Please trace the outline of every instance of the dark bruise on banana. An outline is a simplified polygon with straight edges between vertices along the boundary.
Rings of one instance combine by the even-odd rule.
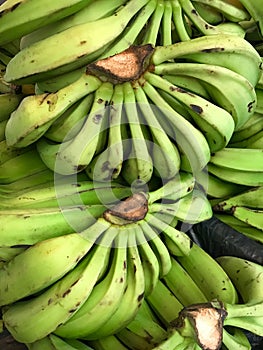
[[[113,83],[114,84],[132,81],[139,79],[148,67],[150,61],[150,57],[154,51],[153,45],[148,44],[140,46],[131,46],[127,49],[120,53],[87,65],[86,73],[91,74],[98,76],[101,80],[105,80]]]

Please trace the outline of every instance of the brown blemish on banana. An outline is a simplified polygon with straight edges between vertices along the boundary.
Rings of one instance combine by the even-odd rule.
[[[148,202],[145,194],[141,193],[136,193],[115,205],[111,209],[107,209],[103,214],[103,217],[108,221],[114,224],[119,223],[117,224],[123,225],[141,220],[145,217],[148,211]]]
[[[206,53],[221,52],[225,50],[226,49],[222,47],[216,47],[212,48],[203,49],[200,51]]]
[[[153,46],[150,44],[145,44],[147,45],[137,46],[131,45],[129,48],[120,53],[87,65],[86,72],[97,76],[103,80],[111,82],[115,84],[123,82],[131,81],[136,80],[144,73],[147,68],[149,63],[149,59],[154,50]]]
[[[0,17],[5,14],[9,12],[13,12],[16,8],[18,8],[20,4],[22,4],[23,1],[17,3],[11,7],[7,9],[2,10],[0,13]]]
[[[252,101],[250,103],[249,102],[247,106],[248,108],[248,112],[250,113],[252,110],[256,101],[254,100]]]
[[[190,104],[191,109],[195,112],[200,115],[200,113],[201,115],[203,111],[202,107],[198,106],[199,105]]]

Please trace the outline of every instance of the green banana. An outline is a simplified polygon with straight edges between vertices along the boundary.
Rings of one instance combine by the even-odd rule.
[[[54,122],[45,133],[45,137],[52,141],[57,142],[62,142],[67,141],[71,139],[76,136],[81,129],[89,112],[94,99],[93,94],[89,94],[82,99],[76,102],[71,106],[56,120]]]
[[[249,186],[255,186],[255,187],[263,185],[263,173],[258,171],[256,172],[253,171],[239,170],[220,167],[209,162],[208,167],[208,171],[219,178],[225,181],[232,182],[240,185]]]
[[[253,136],[254,135],[262,130],[263,126],[263,121],[262,114],[260,114],[256,112],[254,112],[246,123],[238,130],[234,131],[230,141],[230,145],[233,143],[239,142]]]
[[[138,223],[143,231],[144,236],[146,240],[155,254],[158,260],[159,264],[159,275],[162,276],[166,274],[167,274],[171,267],[171,259],[168,250],[156,231],[145,221],[140,221]]]
[[[158,319],[165,327],[169,327],[172,322],[177,318],[180,312],[184,306],[170,290],[162,280],[159,280],[154,290],[150,295],[146,297],[146,301],[150,306],[153,311],[156,315]]]
[[[162,18],[164,11],[164,4],[163,0],[157,1],[156,5],[155,10],[152,15],[147,26],[147,30],[145,32],[143,36],[142,43],[142,45],[147,44],[151,44],[154,46],[156,46],[159,29]]]
[[[215,211],[215,217],[216,217],[220,220],[228,225],[237,231],[243,234],[251,239],[261,243],[263,243],[263,239],[262,230],[257,229],[231,215],[216,213]]]
[[[65,235],[75,232],[79,232],[94,223],[98,217],[100,217],[105,210],[105,206],[101,205],[79,206],[64,208],[62,210],[58,208],[30,209],[16,209],[0,210],[1,221],[2,225],[0,229],[0,246],[32,245],[33,244],[49,238]]]
[[[42,161],[37,152],[35,148],[23,153],[17,155],[7,160],[0,165],[0,184],[8,184],[13,182],[27,177],[31,175],[39,173],[47,169],[46,165]]]
[[[42,2],[40,8],[38,2],[33,0],[29,1],[20,1],[16,0],[14,1],[7,1],[0,5],[1,20],[0,23],[1,28],[0,35],[0,45],[4,44],[19,38],[43,25],[54,22],[75,12],[86,6],[91,0],[87,0],[67,1],[60,4],[55,3],[48,0]]]
[[[23,49],[11,59],[6,69],[5,78],[6,82],[34,82],[78,68],[87,64],[98,58],[102,54],[99,51],[106,49],[108,44],[117,38],[135,15],[150,0],[129,0],[123,8],[119,9],[116,13],[108,17],[93,21],[73,26]],[[61,51],[58,47],[57,42],[67,42],[67,50]],[[111,29],[106,31],[105,28]],[[99,36],[100,40],[96,40]],[[118,15],[118,20],[115,19]],[[93,35],[96,31],[96,36]]]
[[[263,34],[263,28],[262,15],[262,11],[261,2],[258,0],[239,0],[240,2],[248,12],[257,24],[258,24],[261,34]]]
[[[127,268],[127,278],[125,290],[118,308],[111,316],[108,320],[100,329],[93,333],[88,335],[87,340],[95,340],[103,338],[118,332],[131,322],[134,318],[138,312],[144,299],[145,287],[144,274],[136,242],[135,232],[131,230],[128,236]]]
[[[178,0],[172,0],[173,20],[176,31],[177,36],[175,40],[175,42],[183,41],[187,41],[190,40],[193,33],[191,26],[186,17],[180,4]]]
[[[101,83],[96,77],[85,74],[83,74],[78,80],[56,92],[52,93],[46,93],[38,95],[33,95],[25,97],[21,102],[18,108],[13,112],[8,121],[6,128],[6,138],[8,146],[24,147],[36,141],[45,133],[55,120],[59,117],[73,104],[85,96],[91,93],[99,87]]]
[[[228,198],[225,199],[217,204],[213,209],[216,211],[230,211],[230,212],[237,206],[242,206],[250,208],[258,209],[263,208],[263,201],[262,197],[263,193],[263,186],[258,186],[260,187],[254,187],[241,191],[237,194]]]
[[[200,2],[194,1],[193,4],[195,8],[200,15],[205,21],[211,23],[209,24],[215,25],[223,22],[223,16],[219,9],[216,8],[211,6],[211,4],[208,5],[208,4]]]
[[[41,241],[33,245],[15,257],[0,269],[0,273],[2,282],[0,289],[0,305],[7,305],[41,291],[50,286],[64,276],[77,265],[77,264],[92,248],[95,240],[111,225],[98,220],[91,226],[80,233],[74,233]],[[84,238],[85,235],[89,235],[92,238],[88,239]],[[32,260],[35,264],[31,264]],[[92,231],[92,237],[90,233]]]
[[[226,0],[216,0],[212,2],[208,0],[193,0],[193,4],[196,5],[200,3],[201,4],[207,5],[213,9],[214,9],[221,13],[224,17],[230,21],[237,22],[248,20],[250,19],[250,15],[249,14],[239,1],[233,2]]]
[[[133,182],[139,185],[146,183],[151,179],[153,172],[153,165],[151,156],[148,151],[147,142],[144,137],[142,129],[139,118],[139,113],[134,91],[132,85],[129,83],[124,83],[123,87],[124,95],[124,106],[127,117],[131,136],[130,141],[132,145],[130,154],[123,164],[121,174],[128,183],[132,184]]]
[[[199,79],[206,88],[213,102],[224,109],[232,115],[235,123],[235,130],[239,129],[252,115],[256,107],[256,99],[257,99],[255,90],[251,83],[245,78],[229,69],[218,65],[214,65],[195,63],[166,63],[155,67],[155,74],[162,75],[170,75],[180,76]],[[176,85],[172,78],[168,80]],[[242,105],[240,101],[240,96],[242,96]],[[222,112],[220,120],[223,124],[222,116]],[[231,91],[226,89],[231,86]],[[190,84],[190,90],[191,88],[191,82]]]
[[[221,66],[229,69],[239,74],[244,77],[254,86],[256,85],[259,79],[261,72],[260,68],[262,63],[261,57],[251,44],[244,39],[235,35],[220,34],[216,35],[202,36],[201,37],[186,41],[177,43],[167,47],[160,46],[156,47],[151,57],[151,62],[156,66],[166,61],[173,59],[175,60],[184,59],[188,61]]]
[[[118,350],[127,350],[127,347],[114,335],[108,335],[110,336],[103,337],[93,341],[89,341],[88,343],[92,345],[95,350],[109,350],[113,349]]]
[[[237,148],[232,147],[230,148],[225,148],[212,154],[209,162],[219,167],[249,172],[249,171],[254,172],[259,172],[263,171],[263,153],[261,149]]]
[[[116,84],[114,88],[113,94],[111,100],[111,105],[108,107],[109,111],[108,140],[107,147],[104,151],[98,154],[90,163],[85,170],[89,177],[98,181],[108,181],[111,179],[116,179],[120,174],[125,155],[124,152],[124,147],[122,138],[123,120],[123,89],[121,84]]]
[[[86,257],[73,270],[42,293],[35,297],[27,300],[18,302],[7,306],[3,313],[3,318],[5,325],[8,330],[17,341],[28,343],[33,342],[44,337],[54,331],[60,325],[72,317],[88,298],[92,291],[104,267],[104,260],[108,258],[108,254],[111,249],[111,244],[117,231],[111,226],[97,243]],[[85,237],[89,240],[89,234]]]
[[[0,259],[1,263],[4,263],[8,262],[13,259],[13,258],[26,250],[28,246],[14,247],[4,247],[0,246]],[[1,265],[4,266],[4,265],[5,264]]]
[[[54,179],[54,174],[49,169],[45,169],[45,170],[23,178],[19,180],[6,184],[0,184],[0,195],[4,195],[8,194],[9,197],[14,196],[16,196],[29,189],[40,187],[48,183],[51,184],[51,183]]]
[[[111,185],[105,184],[99,182],[85,181],[76,181],[76,179],[71,177],[62,177],[55,180],[55,185],[53,182],[44,184],[41,187],[31,188],[22,192],[21,194],[17,193],[15,197],[2,196],[1,200],[0,209],[8,210],[10,208],[28,208],[32,209],[37,208],[56,208],[60,207],[62,209],[71,206],[100,204],[107,205],[114,203],[130,195],[132,190],[128,187],[125,187],[116,183],[112,183]]]
[[[172,266],[168,274],[163,277],[163,280],[166,285],[171,291],[176,298],[180,301],[182,305],[187,306],[195,303],[199,303],[206,302],[207,298],[190,276],[187,272],[173,256],[172,258]]]
[[[152,73],[147,72],[144,76],[150,84],[157,88],[159,88],[170,94],[183,104],[205,136],[209,145],[211,152],[221,149],[227,145],[234,131],[234,122],[232,116],[225,110],[206,100],[199,96],[192,93],[187,93],[185,90],[174,85],[163,78]],[[215,124],[215,120],[219,119],[213,116],[217,114],[220,115],[220,122],[221,123]]]
[[[227,33],[226,28],[229,28],[228,27],[217,25],[213,25],[209,23],[203,18],[201,16],[196,9],[190,0],[178,0],[183,10],[189,19],[195,26],[203,35],[213,35],[223,33]],[[231,24],[236,25],[236,22]],[[237,21],[236,17],[235,20]]]
[[[196,129],[193,125],[186,120],[179,114],[173,110],[170,106],[161,96],[157,91],[149,82],[145,81],[143,85],[143,88],[148,98],[161,110],[162,114],[160,112],[158,115],[158,120],[162,127],[172,140],[176,140],[176,144],[177,144],[184,149],[193,169],[194,173],[197,173],[204,168],[207,164],[210,158],[210,149],[208,144],[205,138],[200,131]],[[167,120],[170,123],[167,126]],[[166,119],[164,119],[164,114]],[[164,125],[164,121],[166,124]]]
[[[231,328],[228,332],[224,327],[223,332],[223,344],[228,348],[226,349],[237,350],[251,350],[251,345],[248,339],[242,330],[236,327],[231,327]]]
[[[126,282],[127,250],[127,235],[122,235],[121,228],[117,228],[118,235],[113,243],[114,247],[113,255],[110,261],[110,267],[108,272],[104,278],[97,284],[96,284],[87,300],[75,314],[66,322],[55,330],[55,334],[67,338],[85,338],[94,332],[99,330],[108,320],[111,316],[120,306],[121,301],[125,288]]]
[[[237,292],[233,284],[226,273],[220,265],[207,253],[200,247],[195,243],[193,243],[189,253],[187,256],[179,256],[176,258],[207,298],[209,300],[216,299],[229,303],[236,303],[238,299]],[[211,285],[211,279],[213,282]]]
[[[86,70],[86,66],[79,68],[51,78],[46,80],[42,80],[35,83],[35,92],[36,94],[47,93],[54,93],[63,88],[73,83],[79,79],[85,72]]]
[[[116,334],[116,337],[129,347],[141,349],[152,349],[154,345],[159,343],[166,338],[167,334],[166,330],[158,323],[154,319],[152,316],[152,312],[150,308],[146,302],[143,302],[136,316],[126,327]]]
[[[144,272],[145,288],[145,296],[150,295],[153,291],[158,281],[160,274],[160,268],[158,258],[155,254],[155,252],[144,235],[143,226],[139,224],[135,224],[134,227],[138,248]]]
[[[44,39],[60,32],[73,26],[97,20],[101,18],[107,17],[113,14],[115,10],[126,2],[126,0],[115,0],[110,2],[106,0],[98,0],[94,1],[92,0],[87,3],[83,8],[76,12],[71,15],[41,27],[34,31],[32,31],[28,34],[23,36],[20,41],[20,49],[24,49],[26,47],[31,45],[36,42]]]
[[[56,347],[55,348],[55,350],[95,350],[89,346],[78,340],[69,341],[71,340],[61,338],[52,333],[48,336],[51,342],[52,346]]]
[[[129,48],[131,44],[135,44],[138,40],[140,44],[140,34],[143,29],[147,23],[147,22],[154,11],[157,5],[157,0],[149,0],[136,16],[130,25],[127,26],[122,33],[118,38],[118,40],[111,45],[107,49],[103,54],[99,56],[99,59],[103,59],[112,56],[121,52]]]
[[[230,182],[225,181],[218,178],[212,174],[208,172],[207,175],[208,182],[207,187],[207,195],[211,198],[216,198],[220,199],[233,196],[245,190],[247,187]]]
[[[78,134],[72,139],[59,144],[55,144],[49,143],[44,140],[40,140],[37,146],[41,157],[48,167],[60,174],[67,175],[76,173],[86,168],[89,163],[90,163],[96,152],[99,144],[100,134],[102,130],[102,121],[106,118],[105,114],[109,111],[107,107],[113,93],[113,84],[105,82],[101,84],[94,94],[94,99],[88,118],[86,118],[85,122]]]
[[[262,130],[258,132],[249,137],[238,142],[229,143],[229,147],[240,148],[260,149],[262,149],[263,147],[263,130]]]
[[[234,284],[236,288],[241,296],[244,303],[262,302],[263,294],[262,284],[263,282],[263,268],[261,265],[243,258],[232,256],[222,256],[216,258],[217,262],[219,263],[229,276]]]
[[[12,112],[17,108],[24,96],[23,94],[17,94],[9,92],[5,93],[1,93],[0,96],[0,123],[1,123],[6,120],[8,120]]]
[[[157,110],[156,106],[150,105],[146,95],[141,86],[137,86],[135,90],[135,94],[137,103],[139,104],[139,108],[142,114],[143,120],[142,118],[141,124],[145,123],[150,130],[153,138],[153,144],[151,145],[153,154],[152,157],[154,160],[154,166],[159,174],[163,180],[172,178],[178,173],[180,166],[180,155],[176,147],[162,128],[156,116]],[[157,152],[157,157],[154,157],[154,152]]]
[[[238,219],[258,229],[263,231],[263,209],[253,209],[245,207],[239,206],[237,206],[232,209],[232,215]]]
[[[164,10],[162,18],[162,20],[160,28],[160,41],[161,45],[171,45],[173,40],[172,37],[172,18],[173,14],[172,9],[172,5],[170,1],[165,1],[164,4]]]

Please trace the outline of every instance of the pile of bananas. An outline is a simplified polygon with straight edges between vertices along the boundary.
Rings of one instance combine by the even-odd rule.
[[[214,259],[198,245],[191,240],[183,228],[209,219],[214,215],[258,243],[263,243],[263,82],[261,49],[263,30],[263,15],[260,0],[69,0],[65,1],[7,0],[0,5],[0,279],[0,305],[3,325],[17,342],[23,343],[30,350],[210,350],[229,349],[250,350],[251,346],[244,330],[263,337],[263,267],[255,262],[232,256],[224,256]]]

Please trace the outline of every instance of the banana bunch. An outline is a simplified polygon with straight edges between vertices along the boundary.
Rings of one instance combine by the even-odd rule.
[[[184,170],[181,157],[183,151],[193,173],[199,173],[209,162],[211,154],[227,146],[234,131],[242,127],[254,113],[257,98],[255,88],[260,76],[260,68],[261,58],[251,45],[240,36],[220,35],[206,36],[166,46],[160,46],[155,48],[151,45],[133,46],[116,55],[89,64],[59,77],[51,82],[51,92],[40,92],[44,86],[38,85],[38,93],[25,97],[8,120],[5,130],[7,144],[12,147],[23,148],[35,143],[41,158],[48,168],[60,174],[69,175],[85,170],[90,178],[100,181],[114,180],[121,176],[130,184],[142,185],[149,182],[155,174],[164,179],[172,179],[180,170]],[[129,71],[120,68],[129,65]],[[228,90],[234,83],[235,89]],[[221,49],[214,49],[220,44]]]
[[[257,278],[250,282],[254,292],[253,299],[244,299],[244,304],[239,303],[239,287],[232,280],[232,273],[223,264],[213,259],[201,248],[194,243],[188,255],[179,257],[173,256],[171,269],[164,277],[159,279],[152,293],[144,299],[141,309],[131,323],[114,335],[87,342],[88,345],[95,349],[103,349],[107,350],[114,345],[120,350],[129,349],[153,349],[157,350],[184,349],[220,349],[222,344],[226,349],[252,349],[245,335],[240,328],[247,329],[252,329],[252,323],[256,324],[253,330],[258,334],[262,333],[262,325],[260,326],[262,302],[262,286],[255,283],[259,282]],[[237,272],[237,283],[247,296],[251,294],[246,289],[246,279],[250,279],[246,273],[244,268],[243,272],[244,278],[239,281]],[[229,265],[233,265],[233,273],[236,273],[235,258],[228,257]],[[256,276],[262,270],[262,266],[257,265],[252,276]],[[148,322],[151,320],[152,326],[149,330]],[[202,269],[204,265],[208,269]],[[220,304],[215,300],[221,300]],[[140,316],[142,310],[144,315]],[[157,327],[156,324],[162,328]]]
[[[233,196],[231,196],[220,201],[213,206],[213,210],[216,216],[221,220],[238,231],[257,241],[262,242],[263,240],[263,205],[262,201],[263,185],[260,186],[252,187],[245,190]]]
[[[244,37],[245,31],[239,22],[250,20],[251,16],[244,6],[223,0],[218,1],[214,4],[207,0],[163,0],[159,1],[155,0],[115,0],[110,3],[104,0],[94,1],[89,0],[75,1],[55,5],[46,0],[41,8],[35,11],[37,4],[36,0],[20,2],[18,7],[13,1],[7,1],[0,6],[1,19],[0,24],[0,45],[6,45],[20,38],[20,49],[10,63],[5,77],[7,81],[34,82],[47,79],[78,68],[96,60],[114,55],[126,49],[133,44],[169,45],[176,42],[185,41],[201,36],[228,34]],[[60,50],[57,43],[63,43],[67,41],[67,49]]]
[[[171,255],[182,256],[189,254],[191,247],[190,239],[184,232],[174,228],[178,220],[194,208],[188,202],[177,204],[192,192],[197,191],[194,177],[189,173],[180,172],[180,175],[151,191],[145,192],[139,189],[128,197],[127,188],[120,186],[109,190],[104,183],[99,183],[97,188],[89,183],[79,182],[77,187],[75,182],[69,182],[71,186],[67,187],[62,183],[57,185],[58,197],[54,199],[54,187],[46,186],[24,193],[20,199],[10,195],[5,201],[6,208],[0,209],[0,215],[9,222],[3,224],[1,230],[1,249],[7,248],[6,258],[1,267],[0,305],[2,305],[4,325],[16,340],[25,343],[32,343],[46,337],[52,333],[63,338],[94,340],[117,333],[132,321],[140,308],[143,299],[152,293],[158,281],[170,271],[172,264]],[[212,214],[211,206],[207,198],[198,196],[199,200],[195,205],[195,211],[191,213],[192,222],[209,219]],[[80,198],[85,203],[83,195],[85,190],[90,193],[85,200],[91,204],[89,213],[85,212],[85,207],[81,203]],[[86,219],[85,227],[77,231],[70,219],[82,224]],[[13,210],[14,200],[18,203],[21,199],[21,206]],[[26,227],[25,232],[21,231],[21,219]],[[19,230],[12,229],[17,223]],[[65,204],[58,207],[60,200]],[[52,219],[52,212],[58,217]],[[34,203],[34,193],[39,195],[35,199]],[[17,249],[11,254],[11,248]],[[161,203],[163,211],[159,210]],[[78,215],[77,210],[83,215]]]

